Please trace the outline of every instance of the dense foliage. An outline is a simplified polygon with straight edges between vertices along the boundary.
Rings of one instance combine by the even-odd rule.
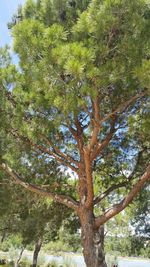
[[[133,1],[105,0],[80,1],[76,0],[48,0],[36,1],[28,0],[22,8],[20,8],[9,25],[11,29],[14,43],[14,50],[18,57],[18,68],[12,64],[6,49],[1,49],[0,68],[1,112],[0,117],[1,147],[0,152],[1,170],[5,172],[18,184],[33,192],[52,199],[71,208],[78,214],[81,223],[83,252],[88,267],[106,267],[103,250],[102,237],[99,238],[98,254],[95,241],[102,230],[104,223],[127,207],[150,178],[149,153],[149,147],[150,141],[148,132],[150,128],[149,94],[150,42],[150,11],[148,1],[144,0]],[[53,163],[58,172],[57,176],[51,175],[51,167]],[[45,178],[50,186],[45,190]],[[35,168],[34,164],[40,169]]]

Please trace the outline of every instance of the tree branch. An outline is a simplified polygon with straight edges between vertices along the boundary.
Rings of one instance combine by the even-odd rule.
[[[132,97],[131,99],[119,105],[119,107],[112,112],[105,116],[100,122],[101,123],[105,122],[106,121],[114,115],[117,115],[118,112],[121,113],[125,111],[133,102],[140,98],[141,98],[147,94],[144,92],[142,93]]]
[[[125,187],[127,184],[127,182],[123,182],[121,183],[112,185],[112,186],[105,191],[100,195],[94,199],[94,205],[98,204],[100,202],[112,192],[117,189],[123,187]]]
[[[50,142],[51,141],[47,139],[49,143],[49,145],[53,148],[54,152],[49,150],[42,146],[41,147],[40,145],[38,149],[44,153],[48,154],[52,156],[57,160],[71,169],[75,172],[77,173],[78,163],[78,162],[71,157],[72,156],[66,155],[60,151],[57,147]],[[16,107],[16,103],[13,97],[11,92],[7,92],[6,96],[9,101]],[[38,146],[38,145],[35,144],[27,138],[23,137],[23,138],[21,137],[23,139],[27,141],[33,146],[37,148]],[[14,130],[13,133],[13,134],[15,133],[16,134],[17,132],[17,137],[20,137],[19,133],[18,132]],[[25,116],[22,118],[26,121],[28,121],[28,118]],[[76,166],[77,168],[75,168],[72,164]]]
[[[139,162],[141,158],[142,154],[144,150],[142,150],[138,152],[137,159],[134,167],[132,171],[129,175],[128,177],[124,175],[124,176],[126,180],[127,181],[121,182],[123,183],[115,184],[113,185],[104,192],[98,196],[94,199],[94,205],[98,204],[100,202],[112,192],[117,189],[120,188],[125,187],[130,183],[134,176],[137,170],[137,168],[139,164]]]
[[[43,135],[44,140],[49,144],[49,146],[53,148],[55,154],[56,154],[60,157],[68,162],[73,164],[77,166],[75,167],[79,167],[79,162],[75,160],[70,156],[66,154],[66,155],[56,146],[50,141],[52,140],[50,140],[44,136]]]
[[[31,141],[30,142],[31,146],[32,146],[39,150],[43,153],[54,157],[56,160],[60,162],[64,165],[71,169],[75,172],[78,173],[78,169],[71,165],[70,162],[68,162],[64,159],[59,156],[54,152],[40,145],[38,145],[34,143]]]
[[[149,164],[145,172],[141,177],[135,184],[131,190],[125,198],[119,203],[115,205],[103,214],[96,218],[95,221],[95,227],[97,228],[101,225],[108,221],[108,220],[116,215],[126,208],[132,201],[134,197],[136,197],[140,190],[144,187],[145,183],[149,181],[150,179],[150,164]]]
[[[5,171],[13,180],[16,184],[20,185],[29,191],[33,192],[40,195],[41,196],[53,199],[55,201],[65,205],[70,208],[71,208],[76,211],[78,211],[78,202],[71,198],[71,197],[55,193],[54,193],[47,191],[40,187],[23,181],[16,172],[11,169],[10,167],[3,163],[3,164],[0,165],[1,169]]]
[[[67,129],[68,127],[68,129],[72,135],[74,139],[77,143],[77,147],[80,153],[80,157],[84,156],[83,155],[83,146],[84,148],[83,133],[84,127],[82,127],[77,117],[74,118],[74,123],[76,127],[76,129],[75,129],[71,126],[69,121],[67,121],[67,124],[63,124],[65,123],[61,124],[66,127]],[[81,161],[81,158],[80,159]]]
[[[144,149],[142,149],[142,150],[138,152],[137,159],[134,167],[132,171],[127,178],[129,182],[130,181],[131,181],[137,170],[140,162],[141,157],[144,151]]]
[[[99,133],[101,125],[100,120],[100,114],[99,101],[99,97],[97,97],[93,102],[93,130],[90,142],[88,145],[88,148],[90,152],[97,143],[99,141],[97,140]]]
[[[115,127],[116,120],[116,116],[115,114],[112,118],[112,120],[111,127],[109,132],[106,136],[104,140],[103,139],[102,143],[98,143],[97,147],[95,148],[91,154],[91,160],[93,161],[100,153],[109,143],[112,138],[114,133],[115,133],[117,129]]]
[[[45,154],[49,155],[53,157],[58,161],[62,163],[64,165],[71,169],[75,172],[78,173],[78,169],[71,165],[71,163],[62,158],[60,157],[62,156],[59,156],[54,152],[50,150],[43,146],[33,143],[29,138],[22,136],[18,133],[19,132],[13,129],[13,131],[11,133],[14,135],[12,136],[18,137],[18,138],[23,140],[24,141],[29,143],[27,144],[30,144],[33,148],[38,150]]]
[[[86,204],[85,202],[86,207],[94,206],[93,205],[94,192],[93,187],[93,182],[92,169],[90,157],[90,151],[85,149],[84,152],[85,169],[86,174],[87,190],[87,195]]]
[[[80,163],[83,161],[84,157],[84,150],[83,152],[84,146],[83,133],[83,129],[78,119],[78,117],[76,117],[75,120],[75,124],[77,131],[74,130],[74,136],[77,142],[78,147],[80,154]],[[72,132],[73,134],[73,131]]]

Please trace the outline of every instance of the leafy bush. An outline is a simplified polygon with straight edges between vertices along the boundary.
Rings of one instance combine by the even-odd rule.
[[[63,243],[63,242],[59,240],[55,242],[50,242],[45,245],[43,249],[47,252],[57,253],[60,252],[66,252],[73,251],[73,248],[68,245],[67,243]]]
[[[50,263],[45,267],[56,267],[60,266],[60,264],[59,266],[57,262],[53,260],[54,261],[50,261],[52,262]]]
[[[62,264],[58,263],[55,261],[54,260],[52,261],[47,265],[44,267],[77,267],[75,263],[71,262],[70,258],[65,258]]]
[[[29,267],[31,263],[31,261],[27,256],[23,256],[21,260],[21,264],[20,262],[21,267]]]
[[[20,236],[15,234],[16,235],[11,235],[1,243],[0,244],[0,250],[6,252],[8,251],[13,247],[16,249],[20,248],[22,245],[22,240]]]

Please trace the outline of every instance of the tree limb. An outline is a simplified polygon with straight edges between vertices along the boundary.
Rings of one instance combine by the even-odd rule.
[[[72,165],[70,165],[72,164],[59,156],[54,152],[48,149],[47,148],[40,145],[38,145],[34,143],[31,141],[30,142],[31,146],[35,147],[36,148],[41,151],[41,152],[54,157],[56,160],[60,162],[64,165],[71,169],[75,172],[78,173],[78,169],[76,168]]]
[[[12,170],[9,166],[4,163],[0,165],[1,169],[3,169],[13,180],[16,184],[20,185],[29,191],[33,192],[40,195],[41,196],[45,197],[50,198],[53,200],[65,205],[70,208],[71,208],[76,211],[78,210],[78,202],[76,201],[72,198],[71,197],[55,193],[54,193],[47,191],[40,187],[23,181],[16,172]]]
[[[92,169],[90,157],[90,151],[85,149],[84,152],[85,169],[86,174],[87,190],[87,195],[86,204],[85,202],[86,207],[94,206],[93,205],[94,191],[93,186],[93,182]]]
[[[115,205],[103,214],[99,216],[95,219],[95,227],[97,228],[101,225],[108,221],[108,220],[116,215],[126,208],[132,201],[134,197],[136,197],[140,190],[144,187],[145,183],[149,181],[150,179],[150,164],[149,164],[145,172],[141,177],[135,184],[131,190],[125,198],[119,203]]]
[[[124,187],[126,187],[131,181],[137,170],[138,165],[142,154],[143,153],[143,149],[142,151],[139,151],[137,158],[136,164],[135,165],[132,171],[128,177],[126,176],[125,175],[126,181],[122,182],[123,183],[115,184],[113,185],[104,192],[98,196],[94,199],[94,205],[98,204],[100,202],[112,192],[117,189]]]
[[[96,148],[92,151],[91,156],[91,160],[93,161],[100,153],[109,143],[112,138],[114,133],[115,133],[117,129],[116,130],[115,125],[117,117],[115,115],[112,117],[112,121],[111,126],[109,133],[106,136],[104,140],[100,143],[97,144]]]
[[[78,117],[75,117],[75,124],[77,131],[74,130],[74,136],[77,142],[77,144],[80,154],[80,163],[83,161],[84,157],[84,150],[83,152],[84,146],[83,133],[83,129],[78,119]],[[72,132],[73,134],[73,131]]]
[[[67,162],[71,163],[75,165],[77,166],[75,167],[79,167],[79,162],[75,160],[70,156],[66,154],[66,155],[56,146],[52,143],[50,139],[49,139],[44,136],[43,135],[44,140],[49,144],[49,146],[53,148],[55,154],[56,154],[60,157],[65,160],[67,160]]]
[[[120,113],[121,111],[121,113],[125,111],[133,102],[142,97],[146,95],[146,94],[144,91],[143,93],[133,96],[131,99],[119,105],[119,107],[112,112],[107,115],[102,119],[101,119],[100,123],[102,123],[106,121],[114,115],[115,115],[119,112]]]
[[[125,182],[124,182],[117,184],[112,185],[112,186],[105,191],[100,195],[94,199],[94,205],[98,204],[100,202],[107,196],[112,192],[117,189],[123,187],[125,187],[127,185],[127,181]]]
[[[127,178],[129,182],[130,181],[131,181],[136,172],[140,162],[141,157],[144,151],[144,149],[142,149],[142,150],[138,152],[136,163],[132,171]]]
[[[65,159],[61,158],[61,156],[59,156],[54,152],[51,150],[50,150],[43,146],[36,144],[33,142],[28,138],[20,135],[17,130],[13,129],[14,130],[10,133],[14,134],[12,135],[19,138],[20,139],[21,139],[31,145],[33,148],[38,150],[45,154],[49,155],[53,157],[58,161],[62,163],[64,165],[71,169],[75,172],[78,173],[78,169],[73,166],[70,162]]]
[[[97,97],[93,102],[93,130],[90,142],[89,141],[88,148],[90,152],[97,143],[99,141],[97,140],[99,133],[101,125],[100,120],[100,114],[99,101],[99,97]]]

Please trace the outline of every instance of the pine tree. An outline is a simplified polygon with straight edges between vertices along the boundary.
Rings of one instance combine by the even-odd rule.
[[[104,224],[113,217],[127,207],[150,178],[150,167],[148,159],[148,147],[147,142],[149,138],[147,134],[150,122],[149,117],[148,100],[150,80],[149,69],[149,46],[150,11],[147,1],[141,0],[126,1],[112,0],[73,1],[65,0],[61,1],[43,0],[39,2],[28,0],[21,12],[22,16],[20,21],[12,25],[12,33],[14,41],[14,49],[19,58],[19,70],[10,64],[2,67],[1,90],[5,102],[4,123],[1,127],[6,134],[9,145],[3,147],[1,168],[17,183],[31,191],[59,202],[73,209],[79,217],[81,225],[83,252],[87,267],[106,267],[104,251]],[[25,160],[29,163],[32,157],[37,157],[37,162],[45,162],[49,164],[54,158],[60,165],[60,171],[66,172],[69,168],[70,179],[50,179],[50,189],[45,191],[41,185],[42,179],[38,185],[35,173],[34,185],[30,183],[29,177],[25,180],[22,170]],[[18,170],[14,170],[16,159],[18,163]],[[47,168],[43,172],[48,176],[50,172]],[[75,182],[71,182],[73,175]],[[27,164],[32,168],[32,164]]]

